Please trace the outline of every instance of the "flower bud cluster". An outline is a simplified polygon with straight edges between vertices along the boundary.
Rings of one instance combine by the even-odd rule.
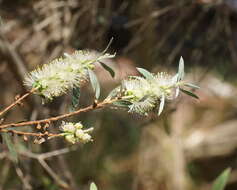
[[[80,142],[85,143],[92,141],[92,137],[88,134],[89,132],[93,131],[93,128],[84,129],[83,131],[82,127],[83,129],[83,125],[79,122],[78,123],[66,122],[63,121],[60,127],[60,128],[63,133],[61,133],[65,138],[67,141],[73,144]]]
[[[94,69],[94,63],[101,60],[107,58],[111,58],[115,55],[105,54],[99,55],[94,52],[86,51],[75,51],[72,55],[67,54],[63,57],[52,61],[48,64],[43,65],[43,67],[35,70],[31,72],[26,76],[24,81],[25,85],[31,88],[35,88],[37,90],[34,92],[46,98],[51,100],[55,97],[59,96],[66,93],[66,92],[74,87],[79,87],[81,83],[87,79],[88,75],[88,69]]]
[[[147,115],[149,111],[150,111],[158,107],[158,105],[162,106],[162,110],[164,106],[160,103],[164,104],[165,99],[171,100],[175,99],[178,95],[179,91],[179,87],[181,83],[177,81],[177,76],[172,77],[166,73],[162,72],[157,74],[152,74],[150,78],[145,78],[141,77],[133,76],[123,82],[124,100],[124,98],[130,103],[129,108],[129,112],[135,112],[143,115]]]

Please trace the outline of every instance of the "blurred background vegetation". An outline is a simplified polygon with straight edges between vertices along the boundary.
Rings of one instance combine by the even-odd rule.
[[[0,34],[0,109],[12,102],[17,94],[23,94],[27,90],[22,84],[22,80],[27,72],[61,55],[65,52],[71,52],[77,49],[89,49],[97,51],[102,51],[113,36],[114,40],[109,51],[118,53],[115,60],[107,60],[115,70],[116,76],[114,80],[98,66],[96,70],[104,90],[104,97],[122,79],[129,75],[137,74],[135,67],[142,67],[154,72],[161,71],[175,72],[180,56],[184,56],[187,77],[202,88],[196,92],[201,99],[197,101],[187,96],[183,96],[177,101],[169,105],[160,117],[153,115],[145,118],[140,116],[129,114],[120,109],[110,109],[100,110],[80,115],[70,119],[75,121],[82,120],[85,125],[96,127],[93,134],[94,142],[84,145],[70,146],[61,139],[48,141],[40,145],[30,142],[25,142],[19,137],[12,137],[17,148],[19,160],[17,164],[12,162],[5,144],[0,144],[0,189],[4,190],[13,189],[39,190],[70,189],[88,189],[91,181],[95,182],[100,189],[108,190],[129,190],[133,189],[144,190],[203,190],[210,189],[210,185],[216,177],[227,167],[232,167],[232,172],[226,190],[237,189],[237,99],[236,76],[237,68],[237,0],[93,0],[0,0],[0,15],[2,19]],[[33,96],[25,101],[23,107],[18,107],[7,114],[4,122],[30,120],[39,119],[68,112],[71,100],[68,96],[58,98],[49,104],[41,105],[40,98]],[[92,103],[93,99],[88,98],[88,94],[92,94],[91,89],[85,85],[81,91],[80,104],[84,106]],[[54,123],[56,128],[60,123]]]

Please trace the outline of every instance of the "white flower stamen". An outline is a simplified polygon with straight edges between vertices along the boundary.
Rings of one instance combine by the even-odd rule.
[[[157,74],[153,77],[149,79],[141,77],[131,77],[123,82],[124,93],[124,97],[131,97],[125,100],[129,101],[132,104],[128,106],[129,108],[129,112],[133,112],[138,113],[143,115],[147,115],[149,111],[150,111],[156,108],[160,105],[159,103],[162,99],[161,109],[159,109],[159,114],[162,112],[164,104],[165,99],[171,100],[175,99],[178,95],[179,83],[171,76],[166,73],[162,72]]]
[[[64,58],[56,59],[48,64],[43,65],[43,67],[35,70],[28,74],[25,78],[24,84],[31,88],[36,88],[35,93],[39,94],[46,98],[51,100],[54,97],[56,97],[66,93],[66,92],[74,87],[78,87],[83,81],[87,80],[88,74],[88,69],[94,69],[94,63],[101,60],[107,58],[111,58],[115,56],[108,54],[99,55],[89,51],[75,51],[72,55],[66,54]]]

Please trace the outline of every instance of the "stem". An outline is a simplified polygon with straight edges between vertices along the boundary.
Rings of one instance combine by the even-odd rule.
[[[19,103],[24,99],[33,93],[36,89],[34,88],[32,89],[30,89],[32,90],[22,96],[18,99],[15,101],[10,105],[0,112],[0,116],[7,112],[9,110],[13,107]]]
[[[19,135],[34,136],[41,137],[46,136],[51,138],[55,137],[62,136],[61,134],[55,134],[51,133],[47,134],[41,133],[36,133],[26,132],[14,130],[3,129],[2,128],[0,132],[11,133]]]
[[[62,119],[76,115],[83,112],[86,112],[97,109],[104,107],[109,104],[113,103],[113,102],[117,101],[117,99],[113,99],[111,100],[104,101],[102,102],[95,105],[97,106],[93,105],[89,106],[75,111],[70,113],[65,114],[54,117],[49,118],[40,120],[32,121],[23,122],[19,123],[13,123],[2,125],[0,125],[0,131],[2,131],[2,129],[12,127],[17,127],[29,125],[36,125],[44,123],[48,123]]]

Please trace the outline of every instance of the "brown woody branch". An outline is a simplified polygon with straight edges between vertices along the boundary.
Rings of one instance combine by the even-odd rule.
[[[33,93],[36,89],[33,88],[33,89],[19,98],[10,105],[0,112],[0,116],[7,112],[8,111],[16,105],[18,104],[24,99]]]
[[[69,117],[79,114],[83,112],[87,112],[93,110],[102,108],[116,101],[118,99],[114,99],[110,100],[106,100],[100,103],[97,103],[81,109],[77,110],[73,112],[61,115],[58,116],[45,119],[33,121],[30,121],[18,123],[12,123],[8,124],[0,125],[0,131],[1,131],[6,128],[13,127],[19,127],[29,125],[36,125],[45,123],[49,123],[63,119]]]
[[[37,133],[27,132],[14,130],[8,129],[10,130],[6,129],[1,129],[0,132],[10,133],[18,135],[32,136],[39,137],[49,137],[51,138],[61,136],[61,134],[45,133]]]

